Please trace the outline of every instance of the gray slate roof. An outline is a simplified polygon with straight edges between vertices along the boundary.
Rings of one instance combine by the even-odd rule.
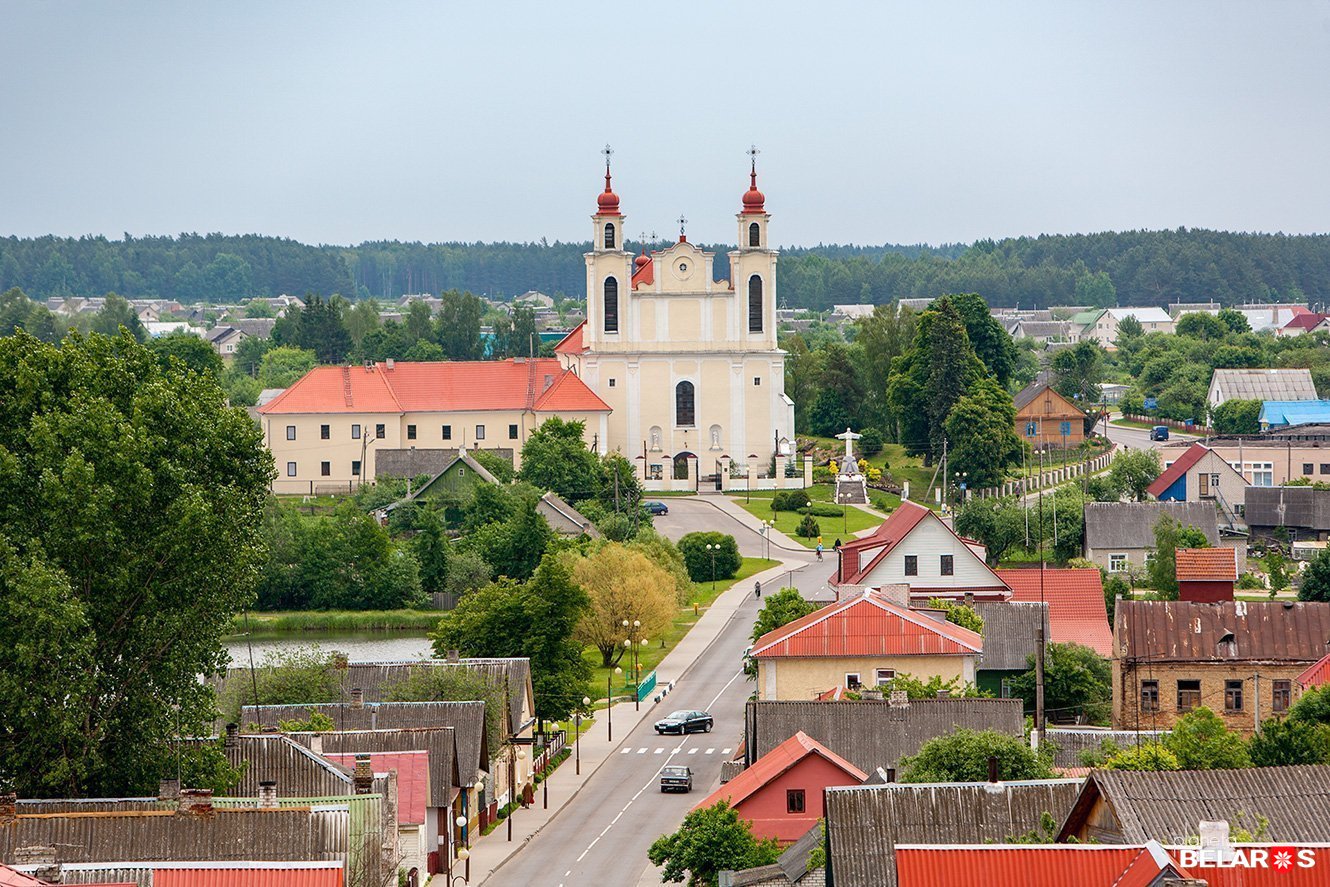
[[[1045,639],[1052,637],[1048,619],[1048,604],[1035,602],[978,602],[973,605],[976,612],[983,620],[983,652],[976,666],[978,670],[1026,670],[1028,657],[1037,651],[1040,622],[1043,622]]]
[[[1296,400],[1317,400],[1318,396],[1309,369],[1215,369],[1210,386],[1218,385],[1223,399],[1298,401]]]
[[[1218,511],[1211,502],[1092,502],[1084,505],[1085,545],[1087,549],[1102,550],[1120,550],[1154,548],[1154,528],[1161,516],[1167,514],[1183,526],[1195,526],[1203,532],[1212,548],[1219,545]]]
[[[1049,726],[1046,730],[1046,741],[1055,748],[1054,765],[1058,767],[1081,767],[1081,752],[1089,750],[1100,750],[1106,740],[1111,740],[1121,749],[1134,747],[1138,741],[1142,743],[1161,740],[1172,731],[1165,730],[1144,730],[1140,731],[1061,727]]]
[[[826,825],[830,847],[828,862],[836,887],[893,887],[897,884],[894,851],[897,844],[976,844],[1002,842],[1037,828],[1044,812],[1059,822],[1068,814],[1081,788],[1081,779],[1065,779],[991,783],[931,783],[832,788],[826,792]]]
[[[1309,486],[1287,487],[1250,487],[1245,490],[1245,516],[1249,526],[1271,527],[1286,526],[1318,530],[1330,530],[1330,490],[1317,490]],[[1283,507],[1282,515],[1280,509],[1281,503]]]
[[[1062,837],[1075,833],[1100,797],[1109,805],[1121,831],[1119,843],[1138,844],[1151,840],[1174,843],[1197,833],[1200,820],[1224,820],[1255,832],[1259,816],[1269,821],[1261,840],[1269,842],[1322,842],[1330,840],[1330,765],[1198,771],[1094,771],[1088,778],[1062,828]],[[1101,836],[1100,841],[1108,842],[1113,838]]]
[[[748,766],[800,730],[867,773],[881,767],[896,767],[901,758],[915,754],[924,742],[960,727],[979,730],[992,729],[1015,737],[1024,735],[1022,701],[1017,699],[950,698],[913,701],[908,706],[894,707],[885,701],[806,701],[796,700],[748,701],[745,712],[745,753]]]
[[[281,734],[245,734],[224,743],[223,752],[231,764],[242,769],[240,784],[225,794],[236,797],[256,797],[259,793],[259,782],[275,780],[278,795],[284,797],[336,797],[354,794],[352,771],[312,753],[306,747]],[[213,739],[183,741],[191,744],[216,743]]]
[[[292,739],[304,745],[319,743],[323,754],[380,753],[406,751],[427,751],[429,760],[430,790],[429,807],[446,807],[450,804],[454,789],[462,778],[457,770],[456,739],[452,728],[441,727],[400,730],[359,730],[319,734],[309,733],[290,734]]]
[[[588,519],[563,499],[553,492],[546,492],[536,504],[537,510],[557,534],[567,536],[577,536],[585,533],[591,538],[601,538],[601,533]]]

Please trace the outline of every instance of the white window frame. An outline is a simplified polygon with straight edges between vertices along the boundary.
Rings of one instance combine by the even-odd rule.
[[[1127,553],[1112,553],[1109,556],[1108,572],[1113,573],[1122,573],[1128,571],[1130,562]]]
[[[862,688],[861,674],[857,672],[852,673],[845,673],[845,689],[849,690]]]
[[[877,668],[875,671],[875,686],[881,686],[893,680],[896,675],[895,669],[889,668]]]

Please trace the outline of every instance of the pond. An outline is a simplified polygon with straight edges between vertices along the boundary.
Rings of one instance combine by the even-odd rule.
[[[317,645],[322,651],[343,651],[351,661],[395,661],[416,659],[432,654],[431,641],[423,634],[383,632],[339,633],[313,632],[301,632],[297,634],[269,635],[256,634],[252,639],[254,663],[258,666],[269,652],[287,651]],[[243,637],[233,636],[223,642],[234,666],[244,666],[249,663],[250,643]]]

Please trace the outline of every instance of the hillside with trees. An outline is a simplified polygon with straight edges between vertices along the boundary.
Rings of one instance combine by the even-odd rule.
[[[1234,233],[1182,228],[1170,231],[1138,231],[1011,238],[937,247],[826,245],[782,249],[780,291],[784,306],[822,310],[839,303],[879,303],[951,293],[978,292],[993,306],[1099,305],[1161,305],[1178,301],[1330,300],[1330,236]],[[554,295],[582,296],[586,243],[433,243],[378,241],[353,246],[309,245],[278,237],[220,234],[138,237],[0,238],[0,292],[17,286],[35,298],[115,292],[130,298],[155,297],[187,302],[237,301],[243,297],[309,293],[392,300],[404,295],[457,289],[504,298],[534,289]],[[723,253],[732,247],[715,243],[703,247]],[[727,276],[728,263],[719,261],[715,274]]]

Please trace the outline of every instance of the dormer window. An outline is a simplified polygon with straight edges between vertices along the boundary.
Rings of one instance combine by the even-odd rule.
[[[613,223],[607,223],[604,227],[604,248],[608,250],[616,248],[616,238],[615,227]]]

